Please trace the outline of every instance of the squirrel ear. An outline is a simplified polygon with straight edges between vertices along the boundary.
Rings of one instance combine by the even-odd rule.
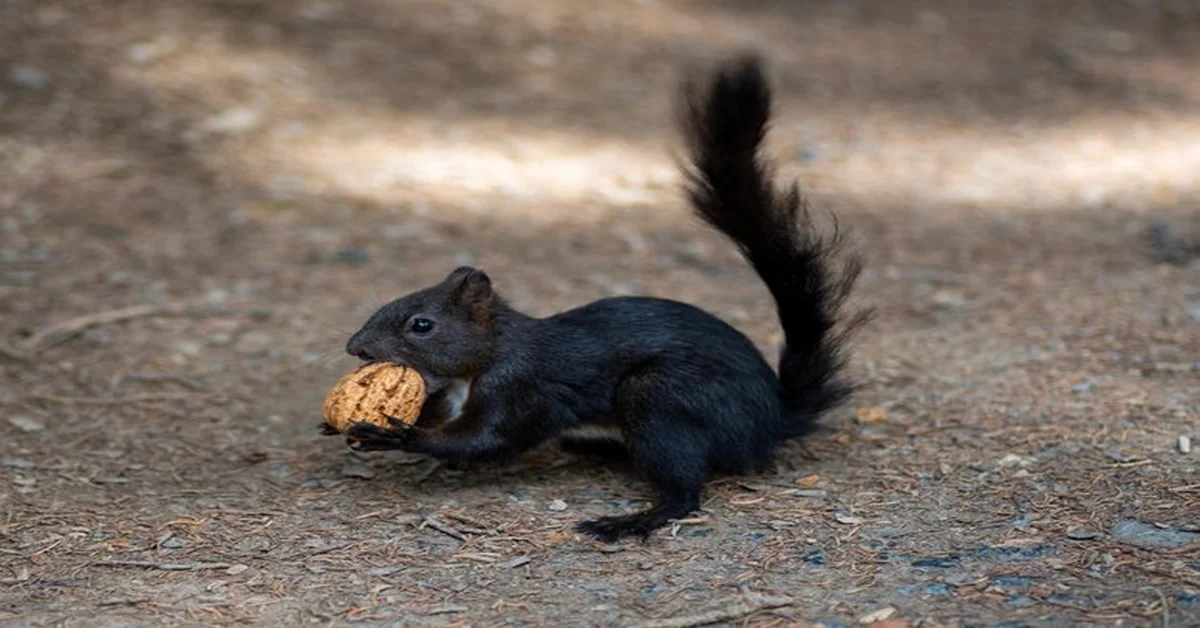
[[[493,295],[493,290],[490,277],[483,271],[467,267],[462,267],[450,275],[453,276],[458,275],[462,278],[455,292],[455,296],[459,303],[476,310],[486,309],[491,303]]]
[[[445,280],[448,281],[461,279],[471,273],[476,271],[474,267],[463,265],[465,266],[460,266],[451,271],[447,276]]]

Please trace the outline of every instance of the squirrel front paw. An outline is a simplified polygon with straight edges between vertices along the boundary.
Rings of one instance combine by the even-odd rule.
[[[350,448],[357,451],[402,450],[411,439],[415,429],[406,423],[392,417],[387,417],[392,429],[385,429],[371,423],[360,422],[352,424],[346,431],[347,443]]]

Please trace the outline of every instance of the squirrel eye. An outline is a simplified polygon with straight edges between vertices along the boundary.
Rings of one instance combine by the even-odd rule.
[[[425,334],[433,330],[434,325],[433,321],[427,318],[417,317],[412,320],[410,324],[410,329],[413,333],[420,334]]]

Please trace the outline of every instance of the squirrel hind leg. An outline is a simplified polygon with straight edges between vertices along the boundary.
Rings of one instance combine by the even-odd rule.
[[[638,470],[656,488],[657,498],[651,507],[642,511],[627,515],[603,517],[578,523],[576,530],[590,535],[603,542],[612,543],[626,537],[639,537],[644,541],[656,530],[667,525],[672,521],[684,518],[700,508],[700,499],[705,477],[699,466],[703,461],[701,457],[689,455],[681,450],[679,443],[661,439],[670,438],[670,434],[661,434],[660,439],[652,444],[658,455],[651,454],[641,447],[640,439],[629,443],[629,456]],[[667,454],[662,451],[675,449]]]
[[[628,515],[603,517],[582,522],[576,525],[576,530],[588,534],[602,542],[611,543],[626,537],[635,536],[645,540],[656,530],[675,520],[682,518],[699,508],[700,500],[700,488],[697,487],[674,491],[660,491],[659,498],[652,507],[641,512]]]
[[[656,490],[657,498],[651,507],[641,512],[620,516],[604,517],[579,523],[575,528],[605,542],[613,542],[627,536],[647,538],[656,530],[699,509],[702,490],[708,474],[708,457],[710,445],[701,427],[688,417],[688,404],[671,393],[678,388],[670,385],[670,373],[647,372],[627,379],[622,385],[618,398],[618,414],[623,425],[633,427],[626,430],[626,449],[635,468]]]

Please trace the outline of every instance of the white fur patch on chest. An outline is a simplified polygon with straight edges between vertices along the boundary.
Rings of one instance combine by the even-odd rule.
[[[614,425],[600,424],[585,424],[564,430],[561,435],[566,438],[584,441],[612,441],[624,443],[624,436],[619,427]]]
[[[471,384],[471,380],[456,379],[445,389],[444,400],[447,421],[452,421],[458,419],[469,396]]]

